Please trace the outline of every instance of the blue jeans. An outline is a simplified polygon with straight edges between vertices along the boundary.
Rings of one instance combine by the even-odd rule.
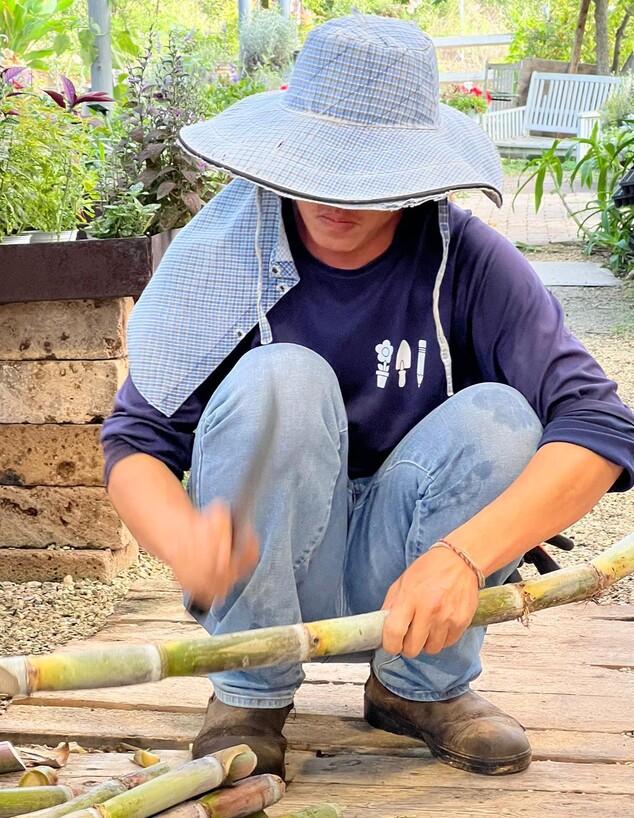
[[[255,526],[261,540],[259,561],[253,573],[200,620],[211,635],[379,610],[390,585],[426,550],[493,500],[519,475],[535,452],[543,430],[533,410],[519,393],[506,385],[486,383],[464,389],[429,414],[402,440],[373,477],[351,482],[347,473],[347,417],[337,379],[329,364],[314,352],[291,343],[257,347],[243,356],[213,395],[203,415],[196,434],[189,488],[194,505],[202,508],[217,496],[232,501],[257,442],[266,412],[271,380],[275,380],[278,417],[276,445],[268,464],[269,475],[256,511]],[[410,659],[376,650],[370,660],[381,683],[394,693],[411,700],[449,699],[465,692],[481,670],[479,655],[486,629],[472,628],[453,646],[438,653]],[[213,674],[215,694],[227,705],[276,708],[290,704],[304,677],[301,664]],[[512,564],[488,577],[487,585],[501,584],[517,565]]]

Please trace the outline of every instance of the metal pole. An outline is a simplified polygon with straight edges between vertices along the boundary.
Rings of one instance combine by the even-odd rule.
[[[113,80],[110,35],[110,17],[109,0],[88,0],[89,28],[94,33],[97,55],[91,67],[91,91],[104,91],[111,95],[113,91]]]
[[[248,22],[250,18],[250,0],[238,0],[239,20],[239,25],[241,25]]]
[[[282,15],[286,18],[290,18],[291,4],[291,0],[280,0],[281,9]]]

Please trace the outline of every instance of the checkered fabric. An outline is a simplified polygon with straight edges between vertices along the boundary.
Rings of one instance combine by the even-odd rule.
[[[128,327],[128,347],[131,376],[137,388],[150,404],[169,417],[233,349],[244,335],[260,322],[263,343],[271,342],[271,331],[264,315],[299,279],[284,230],[279,197],[237,178],[211,201],[174,239],[134,309]],[[255,242],[257,219],[260,223],[259,245],[262,255],[261,293],[258,292],[258,261]]]
[[[433,42],[411,22],[358,14],[329,21],[311,31],[299,55],[288,90],[267,92],[243,99],[210,121],[189,125],[181,131],[180,140],[188,151],[212,164],[269,189],[297,198],[354,207],[388,208],[439,197],[452,190],[480,188],[500,205],[503,176],[498,153],[486,134],[473,119],[439,102],[438,74]]]
[[[167,416],[171,416],[229,354],[249,331],[259,324],[262,343],[270,343],[273,338],[266,314],[299,280],[284,227],[279,196],[245,180],[235,179],[202,210],[174,239],[132,313],[127,330],[130,373],[136,387],[149,403]],[[439,300],[449,246],[449,214],[447,200],[441,200],[438,206],[439,228],[443,244],[443,254],[433,293],[433,310],[441,356],[446,374],[448,395],[453,394],[450,353],[440,319]]]

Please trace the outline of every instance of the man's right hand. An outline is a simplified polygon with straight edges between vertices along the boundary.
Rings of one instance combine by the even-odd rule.
[[[108,485],[108,493],[115,508],[141,547],[157,557],[171,567],[182,587],[199,607],[209,610],[214,599],[223,599],[236,582],[250,572],[257,562],[259,550],[258,541],[252,529],[242,525],[234,533],[230,510],[226,502],[217,500],[201,511],[194,508],[181,482],[163,462],[143,453],[136,453],[122,459],[113,466]]]
[[[191,509],[184,519],[176,546],[170,556],[169,563],[183,589],[199,607],[208,610],[214,601],[224,599],[236,582],[250,572],[257,563],[259,551],[258,540],[252,528],[239,532],[239,538],[235,537],[230,508],[224,501],[215,500],[204,510]]]

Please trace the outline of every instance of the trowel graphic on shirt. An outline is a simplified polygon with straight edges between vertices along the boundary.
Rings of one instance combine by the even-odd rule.
[[[404,387],[406,383],[407,370],[411,369],[411,349],[409,344],[406,340],[402,340],[397,352],[396,362],[395,364],[398,375],[398,383],[399,387]]]

